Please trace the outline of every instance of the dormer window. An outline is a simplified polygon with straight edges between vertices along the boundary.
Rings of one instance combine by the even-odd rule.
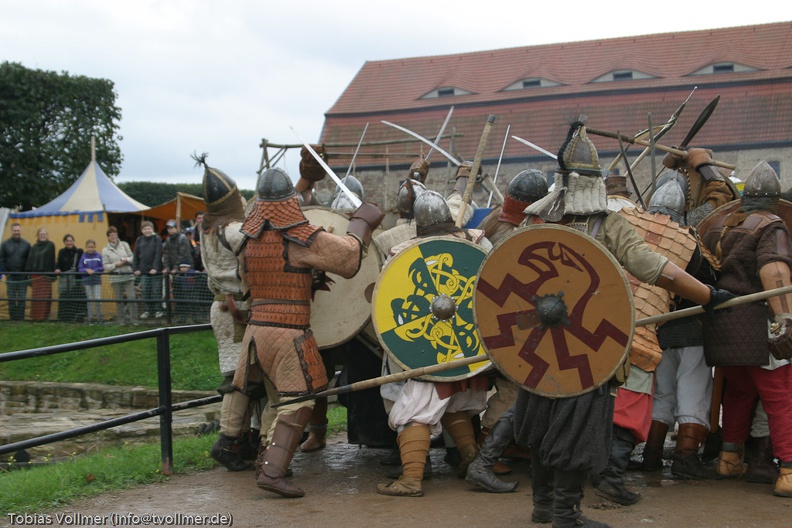
[[[431,91],[421,97],[423,99],[438,98],[451,97],[463,95],[467,95],[472,94],[472,92],[455,87],[443,87]]]
[[[757,68],[750,67],[742,64],[729,62],[720,62],[711,64],[690,74],[691,75],[701,75],[720,74],[737,73],[757,71]]]
[[[620,81],[624,81],[646,79],[651,79],[656,77],[635,70],[615,70],[604,75],[592,81],[594,83],[598,83]]]
[[[556,86],[561,84],[544,78],[524,78],[504,88],[504,91],[508,91],[528,89]]]

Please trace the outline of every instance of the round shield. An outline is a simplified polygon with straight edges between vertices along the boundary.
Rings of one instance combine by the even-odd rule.
[[[699,234],[705,233],[721,218],[737,210],[741,205],[741,199],[736,199],[720,206],[708,214],[696,227]],[[783,199],[779,199],[778,203],[778,207],[775,212],[784,222],[789,230],[792,231],[792,203]]]
[[[632,340],[634,327],[634,307],[629,283],[620,265],[606,249],[592,238],[576,230],[559,225],[543,224],[519,229],[500,240],[482,263],[474,290],[474,314],[476,323],[489,356],[503,374],[532,393],[555,398],[576,396],[591,391],[607,382],[625,360]]]
[[[416,240],[394,256],[385,264],[375,286],[372,307],[372,319],[379,340],[385,350],[398,365],[407,370],[445,363],[464,358],[481,356],[483,361],[439,372],[420,378],[429,381],[457,381],[474,376],[490,365],[473,320],[472,299],[476,273],[487,252],[469,241],[449,236],[440,236]]]
[[[326,289],[319,289],[315,291],[311,307],[310,324],[319,348],[324,349],[334,347],[347,342],[359,333],[370,322],[371,312],[371,292],[379,274],[380,264],[376,251],[370,251],[362,258],[360,269],[356,275],[348,279],[332,273],[326,273]],[[323,226],[327,232],[342,236],[346,234],[349,219],[345,214],[329,209],[317,206],[303,207],[303,213],[312,225]]]

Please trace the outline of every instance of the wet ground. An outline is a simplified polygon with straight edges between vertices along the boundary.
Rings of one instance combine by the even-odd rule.
[[[511,461],[514,473],[501,478],[508,481],[521,481],[516,493],[492,494],[473,488],[455,476],[452,468],[443,461],[445,451],[441,448],[432,448],[433,477],[424,483],[425,496],[417,498],[397,498],[377,495],[376,483],[388,481],[385,467],[378,462],[389,454],[387,450],[348,445],[342,437],[334,439],[324,450],[312,453],[298,453],[293,462],[294,482],[307,492],[302,499],[285,499],[257,488],[252,472],[232,473],[220,468],[192,475],[176,475],[166,482],[108,494],[73,504],[57,513],[76,512],[86,515],[125,515],[140,519],[146,514],[163,515],[229,515],[236,527],[351,527],[437,527],[481,528],[531,526],[531,493],[528,466],[524,461]],[[655,473],[628,472],[628,487],[643,494],[643,498],[636,505],[624,507],[599,497],[588,486],[582,506],[585,515],[615,527],[675,528],[679,527],[766,528],[792,528],[792,500],[773,496],[771,485],[746,483],[741,481],[682,481],[673,479],[667,466],[664,471]],[[0,526],[7,526],[8,517],[0,518]]]

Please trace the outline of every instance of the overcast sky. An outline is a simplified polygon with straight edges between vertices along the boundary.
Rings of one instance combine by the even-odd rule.
[[[112,80],[122,113],[120,146],[125,160],[116,182],[141,181],[200,183],[202,174],[189,155],[194,152],[209,152],[208,163],[225,171],[244,189],[253,189],[261,157],[260,138],[279,143],[298,143],[290,126],[306,141],[317,141],[327,112],[366,61],[449,54],[532,45],[792,21],[792,4],[764,1],[744,2],[737,9],[722,2],[631,2],[569,0],[561,2],[491,0],[440,2],[407,0],[391,1],[340,0],[335,2],[289,0],[0,0],[0,59],[32,68]],[[295,178],[298,174],[299,153],[294,149],[280,165]]]

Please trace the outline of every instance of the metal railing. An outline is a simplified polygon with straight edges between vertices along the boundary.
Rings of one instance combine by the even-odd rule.
[[[158,407],[86,426],[0,446],[0,455],[6,454],[63,440],[158,416],[160,417],[161,472],[166,475],[173,474],[173,443],[172,414],[177,411],[207,405],[221,401],[221,396],[219,395],[173,404],[172,395],[170,356],[170,335],[212,330],[210,324],[168,327],[78,342],[4,353],[0,355],[0,363],[11,361],[44,356],[152,338],[157,339]]]

